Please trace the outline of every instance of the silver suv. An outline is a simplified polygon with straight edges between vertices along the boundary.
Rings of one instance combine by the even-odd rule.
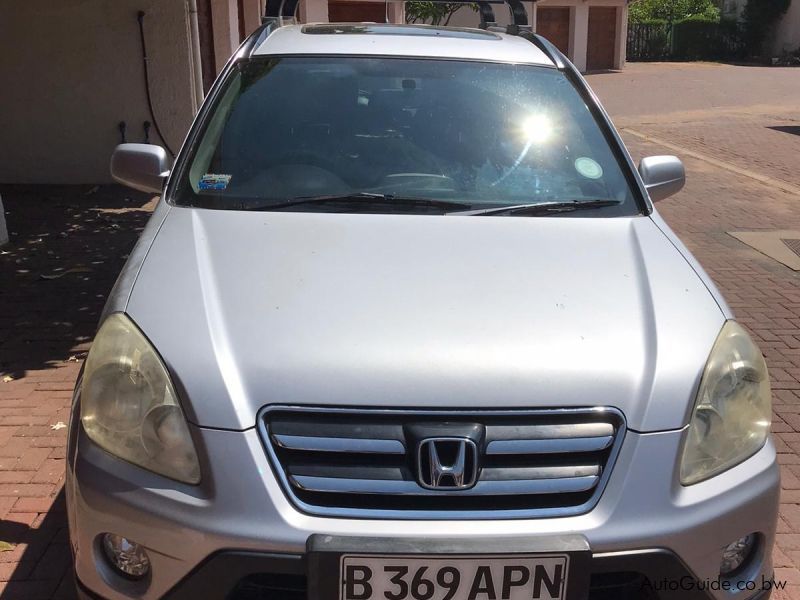
[[[770,593],[780,476],[770,430],[770,384],[762,355],[696,262],[651,205],[682,188],[685,171],[675,156],[646,157],[636,169],[608,118],[579,73],[550,43],[528,31],[518,4],[511,27],[492,26],[484,3],[482,29],[364,24],[282,25],[272,18],[239,49],[214,85],[173,166],[158,147],[124,143],[114,153],[111,172],[118,181],[163,196],[120,276],[76,388],[70,434],[67,494],[70,531],[79,591],[84,598],[206,598],[290,600],[579,600],[766,598]]]

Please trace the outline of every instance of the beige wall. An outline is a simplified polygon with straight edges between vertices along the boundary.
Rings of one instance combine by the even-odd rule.
[[[214,50],[216,73],[220,72],[233,54],[241,45],[239,22],[238,0],[211,0],[211,10]],[[261,25],[261,18],[264,11],[264,0],[243,0],[244,35],[248,36]]]
[[[217,72],[220,72],[240,43],[239,36],[238,6],[235,0],[211,0],[212,23],[214,42],[214,50]]]
[[[328,0],[301,0],[299,4],[299,20],[305,23],[324,22],[328,22],[329,18],[328,13]]]
[[[153,102],[157,118],[171,147],[177,152],[196,108],[190,42],[187,0],[0,0],[0,183],[98,183],[110,181],[108,165],[111,152],[120,139],[117,124],[124,119],[128,124],[128,141],[143,141],[142,122],[152,119],[147,110],[137,17],[138,10],[144,10]],[[153,127],[150,141],[158,139]]]
[[[775,38],[775,43],[773,49],[773,54],[778,56],[784,51],[793,51],[800,48],[800,0],[792,0],[788,10],[781,20],[777,28]]]

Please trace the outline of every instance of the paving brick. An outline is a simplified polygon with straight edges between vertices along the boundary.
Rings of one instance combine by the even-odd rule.
[[[31,528],[38,514],[34,512],[9,512],[0,524],[0,539],[11,543],[15,540],[20,539],[21,534]]]
[[[50,600],[55,592],[60,582],[57,580],[25,580],[21,581],[13,581],[5,583],[0,583],[0,596],[5,600]]]
[[[69,571],[63,575],[61,583],[53,595],[53,600],[77,600],[77,594],[75,589],[74,580],[71,571]]]
[[[772,555],[773,559],[773,565],[776,567],[785,567],[794,566],[794,562],[792,558],[784,553],[778,546],[774,547]]]
[[[12,512],[23,512],[46,513],[50,510],[56,500],[51,495],[40,497],[20,497],[14,505]],[[49,486],[39,486],[39,487],[46,488]]]
[[[17,563],[0,563],[0,582],[7,582],[13,580],[24,580],[28,578],[36,564],[32,561],[24,560]]]
[[[70,558],[70,552],[68,544],[58,543],[52,543],[47,549],[40,559],[31,575],[31,579],[55,579],[60,581],[69,564]]]
[[[800,478],[790,469],[795,465],[781,465],[781,478],[782,488],[788,490],[795,490],[800,489]]]
[[[55,484],[65,477],[66,460],[62,459],[47,459],[40,467],[35,474],[33,474],[31,481],[34,483],[46,483]]]
[[[49,448],[44,448],[32,447],[27,450],[24,455],[20,458],[15,466],[15,470],[25,470],[36,471],[45,463],[52,450]]]
[[[5,444],[0,447],[0,468],[4,468],[1,466],[8,463],[2,459],[9,458],[19,459],[31,446],[33,442],[29,439],[25,439],[24,435],[18,428],[17,433],[23,435],[17,435],[13,437]]]
[[[6,515],[11,509],[18,499],[14,497],[0,497],[0,519],[4,519]]]
[[[52,486],[44,484],[0,484],[0,496],[33,497],[50,497],[53,491]]]
[[[796,585],[800,584],[800,572],[796,567],[775,567],[775,580],[785,581],[792,585]]]
[[[776,542],[779,548],[785,552],[795,550],[795,551],[800,550],[800,534],[792,533],[778,533],[776,536]]]
[[[8,470],[0,470],[0,483],[30,483],[36,473],[30,471]]]
[[[796,533],[800,533],[800,505],[794,504],[781,504],[780,509],[780,513],[783,520],[788,523],[792,531]]]

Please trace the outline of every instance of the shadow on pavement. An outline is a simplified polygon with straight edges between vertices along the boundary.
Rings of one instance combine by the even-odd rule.
[[[5,207],[10,243],[0,249],[0,375],[20,379],[29,371],[49,368],[58,361],[79,360],[88,347],[95,330],[101,309],[126,258],[150,214],[150,196],[115,186],[4,186],[0,189]]]
[[[0,522],[0,539],[16,546],[9,557],[2,556],[3,560],[15,560],[15,563],[0,563],[13,565],[13,572],[9,573],[8,581],[0,591],[0,600],[33,600],[37,599],[70,600],[76,598],[73,583],[65,509],[63,488],[56,497],[49,511],[30,524],[26,523],[23,515],[17,515],[17,519],[5,519]]]
[[[20,467],[28,453],[46,454],[52,448],[49,463],[64,459],[63,449],[54,447],[46,438],[59,433],[50,421],[55,419],[52,404],[68,406],[72,380],[49,383],[49,376],[69,362],[80,363],[89,347],[102,307],[123,264],[150,215],[154,202],[150,196],[114,186],[0,186],[11,243],[0,248],[0,414],[5,431],[2,466],[11,481],[30,481],[35,472]],[[66,599],[75,597],[61,476],[36,465],[36,476],[43,474],[46,478],[30,484],[3,483],[0,508],[14,507],[0,523],[0,570],[0,600]],[[29,395],[26,400],[13,400],[16,385],[35,387],[37,396]],[[39,491],[52,481],[53,493],[44,494]],[[46,442],[40,447],[29,447],[33,438]]]
[[[794,125],[790,126],[770,126],[767,128],[773,130],[794,135],[800,136],[800,126],[796,126]]]

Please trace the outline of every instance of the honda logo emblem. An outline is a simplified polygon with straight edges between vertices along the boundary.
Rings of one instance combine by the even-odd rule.
[[[454,489],[458,490],[472,487],[476,483],[478,456],[477,447],[474,441],[468,438],[444,437],[428,438],[421,441],[418,447],[418,477],[420,485],[427,489],[443,490]]]

